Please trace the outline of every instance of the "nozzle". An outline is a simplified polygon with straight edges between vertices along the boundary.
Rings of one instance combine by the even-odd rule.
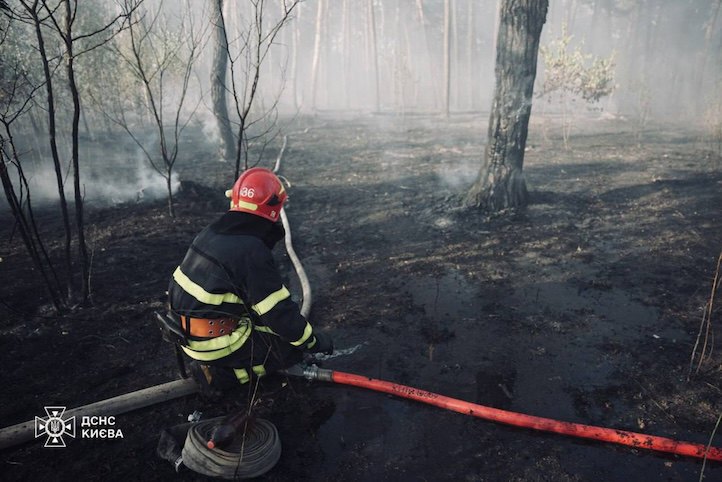
[[[235,432],[232,426],[226,425],[221,425],[214,430],[213,434],[206,444],[208,449],[220,448],[224,445],[226,445],[232,441],[234,437]]]
[[[232,442],[237,432],[238,432],[248,419],[248,414],[245,412],[240,412],[237,414],[229,417],[220,425],[215,428],[210,438],[206,444],[209,449],[222,448]]]

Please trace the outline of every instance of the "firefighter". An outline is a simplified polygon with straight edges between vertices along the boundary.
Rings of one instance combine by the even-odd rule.
[[[272,255],[273,246],[284,237],[284,229],[279,219],[287,194],[282,183],[273,172],[256,166],[244,172],[226,195],[231,199],[230,210],[199,233],[193,241],[182,262],[172,275],[168,291],[170,311],[167,318],[176,332],[182,332],[180,347],[192,359],[191,368],[196,378],[205,378],[211,387],[223,389],[230,374],[241,384],[301,361],[303,352],[333,353],[331,337],[317,330],[303,317],[280,276]]]

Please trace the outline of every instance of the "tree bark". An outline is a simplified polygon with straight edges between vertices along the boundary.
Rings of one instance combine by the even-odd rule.
[[[74,287],[71,249],[72,237],[69,214],[64,189],[63,171],[57,146],[56,117],[55,100],[53,82],[53,76],[50,70],[49,61],[45,46],[45,40],[42,31],[42,24],[36,4],[31,7],[24,5],[33,20],[33,24],[38,44],[38,49],[43,68],[47,103],[49,143],[55,171],[60,205],[65,235],[64,251],[67,282],[67,299],[72,299],[74,292]]]
[[[63,36],[66,47],[66,69],[73,107],[71,134],[71,152],[74,181],[74,196],[76,229],[78,237],[78,244],[79,262],[81,270],[81,302],[86,303],[89,297],[89,261],[84,230],[84,212],[83,207],[84,201],[80,183],[79,148],[80,97],[75,78],[72,26],[75,18],[74,8],[69,0],[65,0],[65,31]]]
[[[460,27],[459,23],[458,6],[456,0],[451,0],[450,4],[451,22],[451,39],[450,46],[452,54],[451,60],[450,79],[454,80],[453,90],[454,94],[452,98],[450,95],[450,104],[453,104],[454,109],[458,110],[460,106],[461,84],[460,66],[461,50],[459,39],[459,33]]]
[[[451,73],[450,71],[451,43],[450,39],[451,35],[451,23],[450,0],[444,0],[444,19],[443,42],[443,112],[444,116],[448,117],[450,112],[450,81]]]
[[[63,306],[62,299],[55,287],[60,287],[51,262],[37,229],[30,200],[30,191],[27,185],[27,180],[23,172],[22,165],[19,161],[10,132],[9,123],[3,122],[8,137],[7,141],[0,133],[0,180],[4,190],[8,204],[14,217],[19,231],[33,264],[40,274],[43,281],[43,285],[51,301],[56,312],[60,312]],[[18,172],[19,181],[21,185],[21,194],[24,189],[27,194],[27,200],[18,197],[6,166],[13,161],[8,153],[6,160],[6,143],[10,145],[12,152]],[[23,208],[23,202],[29,214],[29,220],[25,215]],[[55,282],[51,280],[51,274]]]
[[[467,73],[466,77],[468,82],[467,91],[468,98],[467,101],[468,109],[472,111],[474,107],[473,96],[473,79],[474,71],[473,67],[475,39],[474,8],[474,0],[468,0],[467,7],[467,46],[466,50],[467,58]]]
[[[528,194],[522,170],[531,109],[539,43],[548,8],[548,0],[503,0],[501,4],[495,73],[496,83],[488,130],[488,140],[479,176],[465,198],[465,205],[477,207],[493,212],[508,208],[524,206],[528,201]]]
[[[432,108],[437,109],[439,105],[439,96],[438,79],[434,62],[431,53],[428,36],[426,30],[426,18],[423,4],[423,0],[416,0],[417,15],[420,27],[423,37],[423,46],[425,50],[426,64],[427,69],[426,73],[429,77],[431,82]]]
[[[319,0],[317,6],[317,11],[315,27],[315,34],[311,78],[311,106],[314,112],[316,111],[317,107],[316,102],[316,98],[320,57],[321,42],[323,34],[323,17],[325,9],[325,0]]]
[[[226,29],[222,11],[223,7],[223,0],[211,0],[214,46],[211,73],[211,95],[213,110],[217,123],[221,140],[223,160],[236,159],[236,145],[230,122],[228,111],[226,93],[228,89],[226,82],[228,70],[228,43]]]
[[[294,104],[294,108],[297,112],[300,108],[301,104],[299,98],[298,80],[299,74],[299,63],[298,59],[299,55],[301,24],[301,13],[303,9],[301,4],[299,4],[296,18],[294,22],[294,27],[292,35],[292,64],[290,69],[292,77],[291,85],[292,93],[292,97]]]
[[[370,44],[370,60],[373,64],[374,78],[374,89],[375,109],[376,113],[380,111],[380,87],[378,58],[377,47],[377,36],[375,15],[374,4],[373,0],[368,0],[367,4],[368,8],[368,29]]]
[[[343,95],[345,108],[348,109],[350,105],[350,99],[348,86],[350,82],[349,77],[351,34],[350,32],[351,28],[350,16],[348,0],[343,0],[342,9],[342,50],[343,54],[342,59],[343,85]]]
[[[704,30],[704,46],[700,55],[701,59],[700,61],[701,65],[698,70],[699,73],[697,79],[697,92],[704,92],[704,87],[708,63],[708,59],[712,57],[714,61],[713,53],[714,49],[711,47],[719,13],[722,8],[722,0],[718,0],[716,5],[711,7],[713,9],[710,13],[709,19],[706,23]],[[697,97],[698,101],[704,101],[705,96],[701,95]],[[698,108],[698,112],[704,109],[705,105],[700,105]],[[658,22],[654,24],[656,26]]]

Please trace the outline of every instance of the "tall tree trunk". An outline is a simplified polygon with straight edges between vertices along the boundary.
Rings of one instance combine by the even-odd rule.
[[[323,16],[325,9],[325,4],[326,0],[318,0],[317,9],[315,28],[315,34],[311,78],[311,106],[314,112],[317,108],[316,99],[318,76],[323,28]]]
[[[449,116],[450,108],[450,81],[451,73],[450,64],[451,44],[450,40],[451,24],[450,0],[444,0],[444,14],[443,47],[443,114],[447,117]]]
[[[66,47],[66,70],[73,106],[71,134],[71,152],[74,182],[75,217],[78,242],[79,263],[81,270],[81,301],[84,303],[88,301],[89,293],[89,262],[84,231],[84,225],[83,194],[81,190],[79,160],[79,144],[80,98],[75,78],[74,65],[73,37],[72,28],[75,16],[75,12],[70,0],[64,0],[65,10],[65,26],[64,39]]]
[[[467,89],[467,103],[469,111],[474,109],[473,95],[474,90],[473,87],[474,81],[473,56],[475,43],[474,0],[468,0],[467,5],[467,46],[466,50],[467,56],[467,76],[466,76],[468,84]]]
[[[460,86],[461,78],[459,70],[460,70],[460,53],[459,30],[458,6],[456,0],[451,0],[450,6],[451,20],[451,47],[453,55],[451,63],[452,71],[449,73],[454,80],[454,89],[453,104],[455,109],[459,110],[461,89]]]
[[[59,284],[49,257],[37,229],[30,201],[30,192],[27,185],[27,180],[23,172],[22,165],[19,161],[10,132],[9,124],[3,123],[8,137],[7,141],[0,133],[0,181],[3,186],[7,201],[10,208],[23,241],[34,265],[40,274],[43,281],[43,285],[56,311],[61,312],[63,304],[56,288]],[[21,185],[21,194],[24,189],[28,196],[24,203],[29,214],[29,220],[25,215],[23,208],[23,199],[18,197],[11,179],[7,170],[7,165],[12,162],[10,154],[6,160],[6,143],[10,144]]]
[[[343,90],[344,104],[347,110],[349,108],[350,100],[348,85],[350,80],[349,78],[349,74],[351,35],[350,31],[351,27],[349,7],[348,0],[343,0],[342,9],[342,54]]]
[[[370,60],[373,64],[374,80],[374,87],[375,111],[380,111],[380,91],[379,70],[377,48],[377,37],[374,4],[373,0],[368,0],[367,4],[368,8],[368,30],[370,45]]]
[[[42,23],[37,10],[28,11],[32,15],[41,62],[43,67],[47,104],[49,141],[56,177],[57,186],[65,236],[64,250],[67,281],[67,295],[70,300],[74,294],[74,287],[71,248],[72,240],[72,233],[67,203],[64,190],[63,171],[57,146],[56,115],[53,80],[45,45],[44,37],[41,29]]]
[[[213,25],[213,39],[214,43],[211,73],[211,96],[213,111],[219,130],[222,148],[222,156],[225,161],[236,158],[236,145],[229,118],[226,94],[228,90],[226,82],[228,73],[228,44],[226,28],[223,13],[223,0],[211,0],[211,17]]]
[[[426,21],[423,3],[423,0],[416,0],[416,6],[418,19],[420,26],[422,32],[426,59],[427,74],[431,81],[432,108],[437,110],[439,103],[439,98],[438,79],[434,62],[433,63],[428,37],[426,30]]]
[[[326,108],[330,107],[330,100],[332,95],[330,86],[338,80],[331,77],[332,71],[331,67],[333,62],[331,40],[332,33],[330,21],[332,9],[330,0],[324,0],[324,8],[322,26],[321,59],[319,65],[319,79],[324,79],[319,82],[320,89],[323,94],[323,98],[319,100],[319,104],[325,106]]]
[[[303,10],[303,5],[299,4],[297,8],[297,15],[294,24],[292,36],[292,64],[290,69],[292,78],[291,85],[291,92],[295,110],[298,111],[301,103],[299,99],[298,86],[299,64],[298,60],[299,54],[300,35],[301,27],[301,13]]]
[[[418,86],[415,80],[415,75],[413,65],[413,61],[412,44],[410,35],[408,22],[404,21],[400,21],[401,27],[403,31],[403,39],[404,45],[403,49],[405,62],[404,66],[408,82],[404,84],[404,88],[402,91],[402,107],[405,114],[407,105],[407,98],[411,99],[412,106],[418,108]],[[410,88],[411,92],[407,94],[405,87],[407,84]]]
[[[464,204],[490,211],[498,211],[506,208],[524,206],[528,201],[528,194],[522,170],[531,109],[539,43],[548,8],[548,0],[503,0],[501,4],[495,73],[496,83],[488,130],[488,141],[478,179],[467,194]]]
[[[709,18],[706,23],[704,29],[704,46],[700,56],[700,66],[698,70],[697,83],[697,92],[704,92],[704,87],[708,62],[708,59],[712,56],[714,51],[711,47],[711,42],[716,31],[716,26],[720,11],[722,8],[722,0],[718,0],[716,5],[711,6],[711,10]],[[697,98],[699,103],[704,100],[705,96],[699,95]],[[700,104],[698,107],[698,112],[706,106]]]

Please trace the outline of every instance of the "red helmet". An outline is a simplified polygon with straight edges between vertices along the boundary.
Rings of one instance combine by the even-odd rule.
[[[243,172],[237,180],[231,190],[226,192],[226,196],[231,199],[230,210],[250,213],[275,222],[278,220],[283,205],[287,198],[287,194],[282,183],[274,173],[266,168],[254,167]]]

